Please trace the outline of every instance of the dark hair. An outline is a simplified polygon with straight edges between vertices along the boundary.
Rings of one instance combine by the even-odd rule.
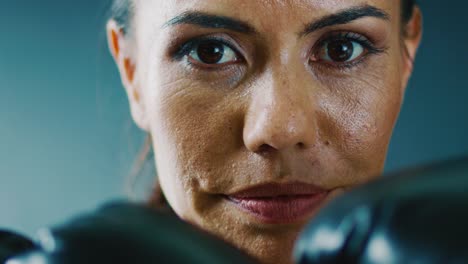
[[[128,185],[127,187],[131,190],[133,189],[138,178],[144,174],[152,174],[153,177],[156,176],[157,172],[154,166],[154,154],[152,150],[152,143],[151,136],[148,135],[144,143],[141,151],[135,161],[133,170],[130,176]],[[133,15],[134,6],[132,0],[112,0],[112,4],[110,10],[110,14],[109,18],[114,19],[122,28],[125,34],[129,32]],[[171,210],[164,196],[160,186],[157,182],[153,187],[153,190],[149,198],[148,203],[152,206],[161,209]],[[416,0],[401,0],[401,7],[402,34],[405,34],[404,26],[409,22],[413,14],[415,6],[417,5]]]
[[[402,24],[405,25],[409,22],[413,14],[414,9],[416,5],[416,0],[402,0],[401,5],[401,12]]]
[[[124,32],[128,32],[130,26],[130,22],[132,19],[133,11],[134,9],[132,0],[111,0],[112,2],[110,10],[110,14],[109,17],[117,22],[117,24],[121,26],[124,31]]]

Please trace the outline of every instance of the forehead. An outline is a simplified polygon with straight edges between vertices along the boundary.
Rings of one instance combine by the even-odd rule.
[[[188,11],[199,11],[238,18],[260,27],[270,25],[277,27],[281,25],[287,26],[295,22],[303,23],[313,19],[338,12],[342,10],[358,6],[370,5],[386,11],[392,19],[399,16],[400,0],[166,0],[162,1],[144,0],[136,0],[136,5],[137,13],[147,13],[146,19],[150,18],[155,23],[163,24],[175,16]]]

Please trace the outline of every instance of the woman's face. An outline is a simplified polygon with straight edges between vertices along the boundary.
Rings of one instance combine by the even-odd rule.
[[[253,1],[249,0],[201,0],[135,1],[135,15],[129,35],[124,37],[115,24],[110,23],[109,30],[112,34],[112,50],[122,73],[122,78],[129,94],[133,117],[138,125],[152,135],[160,184],[171,207],[182,218],[224,238],[266,263],[288,263],[295,238],[298,233],[322,205],[345,189],[367,182],[381,173],[393,128],[399,112],[411,67],[403,44],[413,56],[420,38],[402,39],[399,0],[306,0]]]

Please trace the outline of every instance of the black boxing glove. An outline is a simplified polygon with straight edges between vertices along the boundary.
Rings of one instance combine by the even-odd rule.
[[[4,230],[0,230],[0,264],[4,263],[10,258],[16,255],[35,249],[36,245],[32,241],[26,237],[9,231]]]
[[[414,170],[383,178],[358,188],[338,198],[325,207],[308,226],[300,237],[296,245],[294,254],[296,263],[304,264],[319,263],[390,263],[468,263],[468,158]]]
[[[224,242],[179,219],[175,216],[162,213],[142,205],[138,205],[127,203],[115,203],[101,209],[94,213],[77,218],[61,227],[51,229],[45,232],[40,232],[39,241],[40,249],[13,259],[11,264],[94,264],[110,263],[114,264],[163,263],[255,263],[238,250]]]

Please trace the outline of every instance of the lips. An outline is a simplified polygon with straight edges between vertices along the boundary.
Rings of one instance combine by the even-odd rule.
[[[261,222],[269,224],[280,224],[293,223],[302,220],[315,211],[320,206],[329,192],[314,185],[302,183],[294,183],[282,184],[270,183],[272,184],[259,185],[227,196],[228,200],[232,202],[237,207],[255,218]]]

